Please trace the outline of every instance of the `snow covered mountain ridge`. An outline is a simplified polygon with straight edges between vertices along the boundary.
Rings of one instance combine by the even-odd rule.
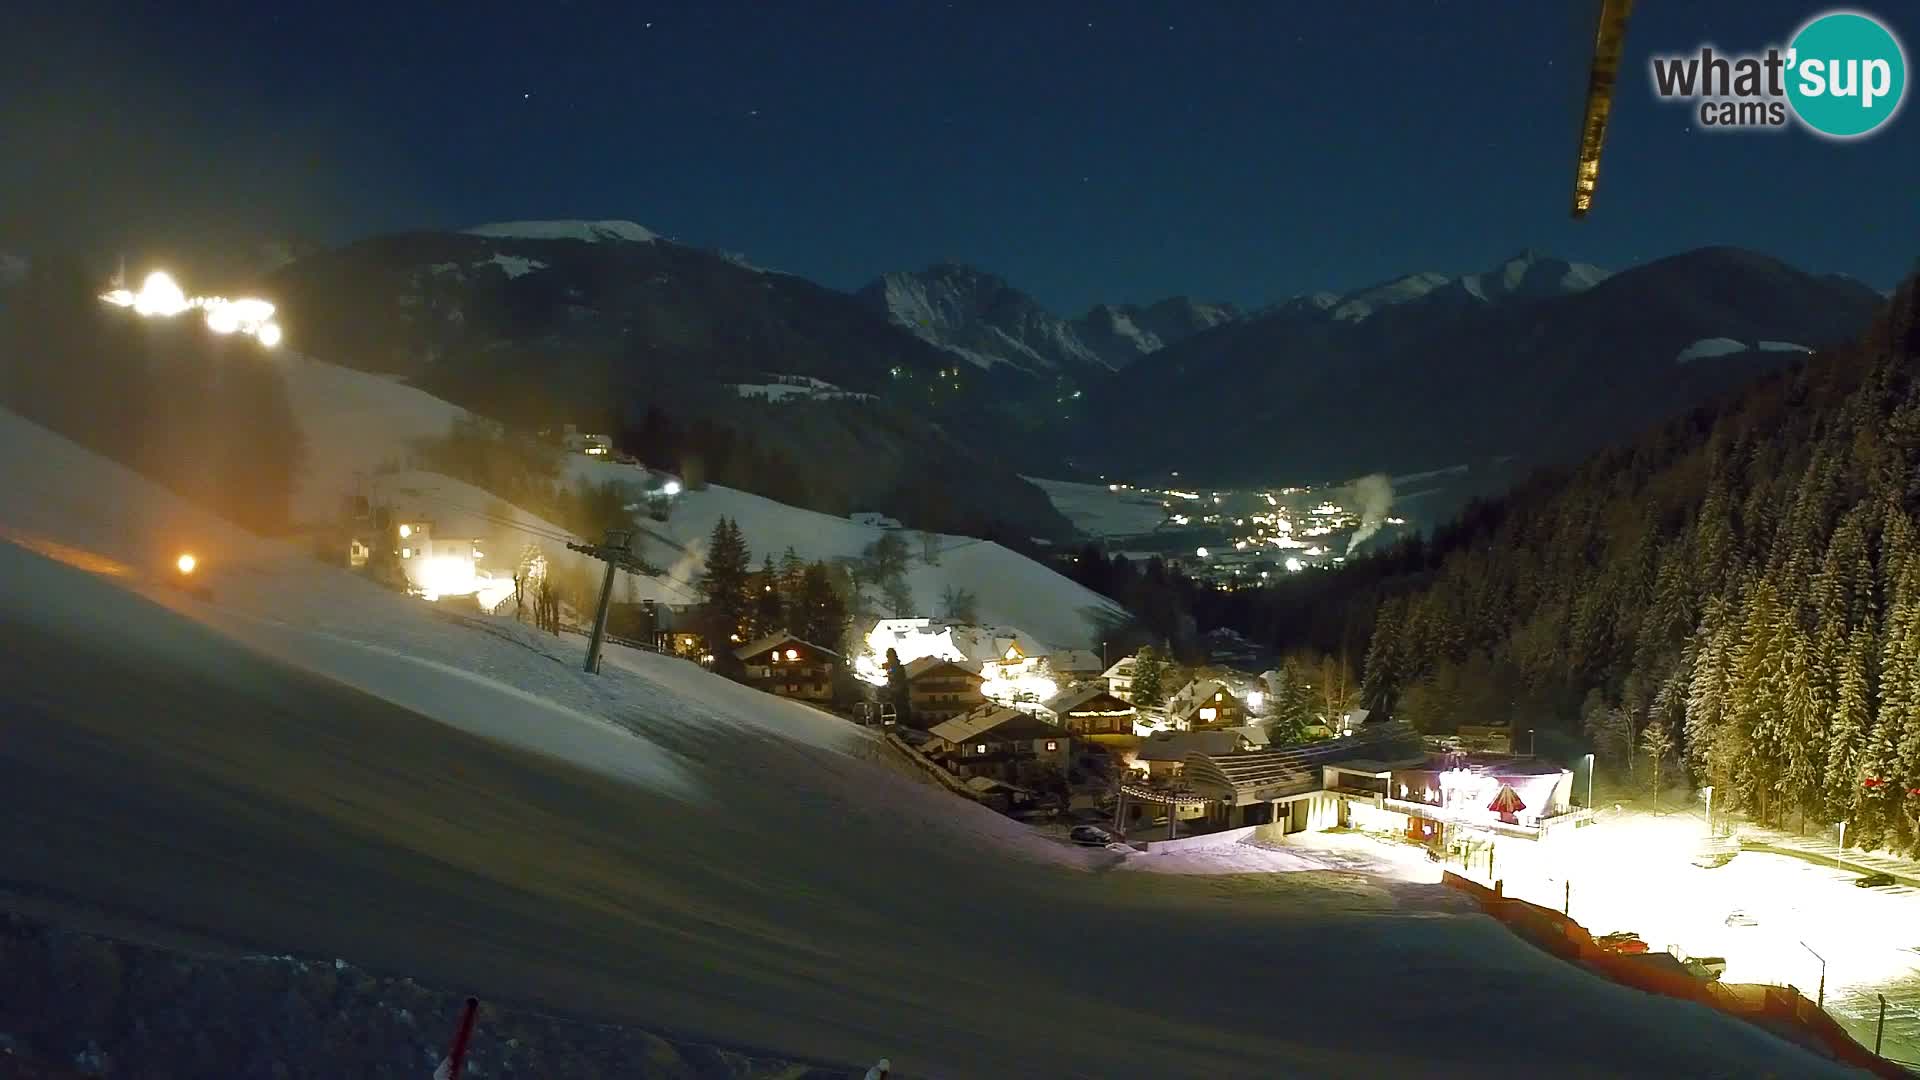
[[[1138,358],[1207,328],[1240,317],[1232,305],[1200,303],[1179,296],[1148,305],[1099,305],[1075,320],[1062,319],[998,276],[963,264],[941,263],[920,271],[898,271],[885,274],[856,294],[895,324],[983,369],[1003,364],[1042,374],[1102,374],[1121,369]]]
[[[592,243],[607,242],[650,243],[658,239],[658,234],[634,222],[622,220],[531,220],[483,224],[463,230],[466,234],[497,238],[554,240],[558,239],[579,240]]]
[[[1430,297],[1494,305],[1513,299],[1536,299],[1585,291],[1609,277],[1610,272],[1599,267],[1524,250],[1486,271],[1452,276],[1430,271],[1418,272],[1342,294],[1322,291],[1292,298],[1268,310],[1279,313],[1326,311],[1337,321],[1359,322],[1382,310]]]

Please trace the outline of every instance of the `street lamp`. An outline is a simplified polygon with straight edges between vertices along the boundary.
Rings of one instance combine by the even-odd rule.
[[[1838,830],[1838,841],[1836,849],[1835,864],[1837,870],[1844,870],[1841,858],[1844,847],[1844,837],[1848,825],[1847,821],[1837,822]]]
[[[1712,785],[1708,785],[1703,788],[1706,804],[1706,820],[1710,838],[1713,833],[1711,819],[1711,805],[1714,788]]]
[[[1595,761],[1594,753],[1585,754],[1588,776],[1587,795],[1588,793],[1587,808],[1591,811],[1594,805],[1593,798],[1593,777]]]
[[[1817,1007],[1824,1009],[1824,988],[1826,972],[1826,961],[1822,957],[1803,941],[1800,941],[1801,946],[1818,960],[1820,964],[1820,973],[1817,1003]]]

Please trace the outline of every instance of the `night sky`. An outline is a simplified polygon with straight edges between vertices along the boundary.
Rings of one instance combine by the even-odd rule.
[[[334,243],[381,231],[539,217],[629,218],[684,242],[741,252],[757,263],[851,289],[880,273],[952,258],[995,270],[1057,310],[1182,293],[1255,305],[1311,289],[1352,287],[1413,270],[1474,271],[1527,246],[1615,268],[1703,244],[1734,243],[1890,288],[1920,251],[1920,119],[1911,108],[1870,140],[1836,145],[1803,133],[1731,134],[1694,131],[1688,107],[1655,103],[1645,74],[1648,53],[1690,51],[1705,41],[1739,52],[1784,40],[1824,3],[1644,1],[1635,15],[1595,213],[1578,224],[1567,213],[1590,27],[1585,3],[1146,2],[942,3],[884,0],[755,3],[446,5],[396,1],[379,4],[42,4],[11,14],[0,49],[0,248],[230,243],[262,233]],[[1882,2],[1867,9],[1894,22],[1912,58],[1920,24],[1909,5]]]

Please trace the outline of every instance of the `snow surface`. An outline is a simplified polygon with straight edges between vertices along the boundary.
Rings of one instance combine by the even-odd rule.
[[[1000,363],[1043,373],[1059,368],[1061,359],[1108,370],[1111,366],[1080,338],[1071,325],[1010,290],[1003,280],[968,267],[942,266],[921,273],[891,272],[880,278],[883,302],[891,321],[922,339],[985,369]],[[962,345],[956,338],[967,334],[985,334],[987,342]]]
[[[1120,617],[1123,612],[1110,601],[1026,557],[988,541],[938,533],[937,565],[925,561],[917,532],[906,535],[911,555],[906,580],[919,611],[933,613],[948,586],[973,591],[982,623],[1018,626],[1052,647],[1083,648],[1097,644],[1099,620]],[[790,506],[745,492],[716,486],[676,496],[668,522],[644,522],[649,531],[641,548],[644,557],[665,571],[660,579],[636,578],[632,587],[637,598],[684,604],[704,567],[704,553],[714,524],[723,516],[737,522],[752,551],[756,566],[766,553],[778,560],[789,546],[806,560],[854,558],[889,530]],[[569,461],[575,475],[595,481],[636,478],[641,470],[579,456]]]
[[[1809,347],[1799,343],[1779,341],[1762,340],[1758,344],[1761,351],[1776,351],[1810,353],[1814,351]]]
[[[620,241],[650,243],[658,238],[656,233],[631,221],[617,220],[588,221],[584,220],[535,220],[484,224],[464,230],[467,234],[500,238],[553,240],[562,239],[592,242]]]
[[[1043,491],[1054,506],[1083,534],[1094,537],[1125,537],[1150,533],[1166,520],[1166,513],[1157,497],[1126,489],[1115,492],[1103,485],[1023,477]]]
[[[534,259],[503,254],[495,254],[490,261],[501,268],[509,279],[520,277],[535,270],[547,268],[548,264]]]
[[[724,681],[685,662],[613,648],[602,676],[579,673],[580,642],[534,634],[509,621],[453,617],[225,525],[137,476],[10,415],[0,412],[0,522],[9,538],[86,568],[82,578],[13,544],[0,549],[12,604],[29,619],[71,621],[128,653],[163,660],[193,646],[167,619],[194,618],[242,646],[422,709],[439,721],[597,770],[663,796],[634,827],[645,835],[645,853],[610,852],[628,879],[596,878],[651,963],[622,1000],[661,1027],[851,1061],[880,1054],[941,1076],[1532,1075],[1841,1075],[1752,1027],[1603,982],[1528,946],[1445,891],[1340,871],[1217,876],[1082,872],[1114,866],[1119,857],[1071,848],[900,772],[864,731],[817,711]],[[191,539],[215,594],[205,602],[151,585],[171,550]],[[1182,966],[1208,992],[1167,996],[1145,954]],[[461,926],[483,949],[501,927]],[[541,934],[531,910],[510,932]],[[154,769],[191,767],[157,757]],[[1307,856],[1279,850],[1273,864]]]
[[[331,520],[343,495],[377,485],[383,495],[404,489],[421,493],[442,536],[478,535],[492,540],[491,550],[505,557],[525,542],[538,542],[551,560],[585,564],[549,537],[566,531],[520,509],[500,515],[501,500],[451,478],[403,468],[401,476],[373,477],[382,465],[406,466],[414,439],[441,436],[465,410],[394,380],[287,353],[278,360],[285,365],[290,399],[307,444],[307,459],[293,505],[304,520]],[[721,486],[676,496],[669,522],[645,522],[642,556],[666,571],[661,578],[631,577],[621,586],[623,598],[679,604],[692,603],[711,529],[721,515],[737,520],[756,556],[779,555],[790,545],[806,560],[856,557],[886,531]],[[960,536],[940,535],[938,566],[925,563],[917,536],[909,535],[913,556],[906,579],[919,609],[932,612],[949,586],[973,591],[983,622],[1020,626],[1055,648],[1085,648],[1097,641],[1096,620],[1121,615],[1119,607],[1040,564],[996,544]],[[650,484],[645,469],[571,454],[566,459],[570,475],[596,484],[611,480],[639,487]],[[501,530],[489,517],[506,515],[520,530]]]
[[[741,398],[759,398],[773,402],[778,402],[793,399],[830,401],[835,400],[874,400],[874,395],[862,392],[847,391],[830,383],[808,377],[790,377],[788,379],[801,378],[805,381],[784,381],[754,384],[734,384],[735,391]]]
[[[1723,337],[1716,337],[1697,340],[1684,348],[1676,355],[1674,363],[1683,365],[1697,359],[1709,358],[1749,351],[1751,346],[1734,339]]]
[[[188,607],[250,648],[338,680],[474,734],[533,750],[680,798],[699,796],[678,762],[650,742],[609,723],[595,694],[542,651],[546,640],[503,620],[501,636],[452,632],[423,604],[314,562],[295,548],[255,538],[123,468],[0,410],[0,538],[62,556],[86,569],[95,559],[116,570],[103,576],[172,600],[179,595],[161,586],[178,551],[193,551],[219,603]],[[55,600],[55,617],[76,614]]]

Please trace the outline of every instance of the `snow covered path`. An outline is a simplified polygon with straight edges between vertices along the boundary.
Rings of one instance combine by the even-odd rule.
[[[891,1058],[907,1072],[941,1077],[1399,1075],[1829,1075],[1831,1070],[1744,1024],[1604,983],[1545,956],[1438,890],[1343,872],[1218,875],[1089,872],[1097,859],[873,763],[865,735],[826,715],[725,682],[678,661],[627,653],[598,678],[577,671],[577,641],[467,625],[218,524],[117,468],[0,415],[0,579],[8,582],[0,655],[0,860],[7,889],[260,950],[346,958],[501,999],[835,1060]],[[205,553],[212,603],[151,584],[183,536]]]

